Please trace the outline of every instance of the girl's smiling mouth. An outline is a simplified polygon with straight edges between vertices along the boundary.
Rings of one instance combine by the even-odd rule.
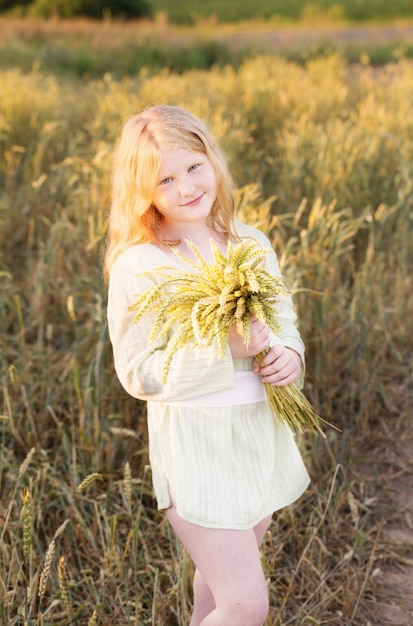
[[[189,201],[182,206],[192,206],[196,204],[202,199],[204,194],[202,193],[201,195],[197,197],[192,200]]]

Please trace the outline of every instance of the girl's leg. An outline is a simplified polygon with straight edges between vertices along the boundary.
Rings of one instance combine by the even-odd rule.
[[[190,626],[199,626],[202,622],[202,620],[216,608],[215,600],[210,589],[202,575],[198,569],[196,569],[193,584],[193,594],[194,598],[193,607],[193,611],[190,623]]]
[[[211,591],[208,586],[199,570],[196,568],[193,584],[193,588],[194,602],[192,618],[189,626],[199,626],[204,618],[216,608],[215,601]],[[254,530],[258,547],[260,546],[263,538],[272,520],[272,516],[271,514],[254,527]]]
[[[256,536],[257,546],[260,547],[264,537],[271,523],[272,519],[272,515],[269,515],[258,523],[254,528],[254,531]]]
[[[178,516],[174,506],[167,510],[167,517],[194,562],[202,577],[197,579],[198,591],[202,595],[196,599],[199,603],[203,597],[203,611],[198,603],[197,614],[191,622],[191,626],[262,626],[268,612],[268,595],[266,583],[261,565],[258,542],[262,540],[269,523],[269,519],[262,522],[254,529],[242,531],[205,528],[189,523]],[[215,606],[211,605],[213,597]]]

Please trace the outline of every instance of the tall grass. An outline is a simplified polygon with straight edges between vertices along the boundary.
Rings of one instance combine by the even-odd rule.
[[[377,592],[382,548],[376,479],[382,460],[374,451],[388,443],[388,433],[407,427],[412,343],[410,330],[412,314],[413,67],[405,60],[376,71],[367,66],[351,67],[335,55],[300,65],[265,56],[232,68],[141,76],[117,81],[109,76],[93,82],[63,81],[34,69],[29,75],[15,69],[0,73],[0,361],[2,400],[0,423],[1,530],[0,587],[0,622],[11,625],[121,624],[183,626],[189,622],[191,565],[156,508],[151,488],[144,405],[127,397],[115,379],[105,320],[106,297],[100,266],[105,236],[111,149],[123,119],[147,104],[162,101],[187,107],[207,121],[229,155],[239,187],[239,215],[267,232],[279,254],[286,280],[293,290],[308,357],[306,392],[320,414],[343,430],[341,434],[330,430],[326,441],[307,436],[299,440],[314,482],[302,500],[277,514],[265,541],[264,565],[270,588],[271,610],[267,625],[322,623],[365,625],[371,617],[371,600]]]

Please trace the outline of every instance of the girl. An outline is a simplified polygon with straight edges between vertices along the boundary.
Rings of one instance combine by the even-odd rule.
[[[268,592],[260,560],[259,547],[271,521],[272,513],[296,500],[308,486],[309,478],[290,429],[274,419],[267,402],[263,382],[279,386],[302,380],[304,364],[304,348],[295,324],[296,316],[289,296],[281,297],[278,307],[281,334],[276,338],[263,323],[254,318],[251,325],[251,338],[247,348],[235,327],[231,330],[229,344],[224,357],[219,356],[217,346],[199,347],[187,345],[175,354],[167,382],[161,383],[165,340],[147,343],[154,317],[146,313],[136,325],[128,308],[140,293],[153,285],[157,277],[137,275],[164,264],[188,270],[173,252],[174,247],[191,256],[186,240],[192,240],[208,262],[212,261],[211,238],[225,254],[229,240],[235,243],[250,237],[264,246],[272,247],[261,232],[235,220],[232,180],[222,153],[201,121],[179,107],[161,105],[148,108],[126,122],[117,145],[113,170],[109,237],[105,266],[109,282],[108,319],[116,371],[124,388],[134,397],[146,400],[148,404],[149,452],[158,507],[165,510],[168,519],[195,564],[193,615],[189,626],[262,626],[268,613]],[[280,275],[276,255],[272,252],[267,257],[267,271]],[[260,368],[253,356],[272,345]]]

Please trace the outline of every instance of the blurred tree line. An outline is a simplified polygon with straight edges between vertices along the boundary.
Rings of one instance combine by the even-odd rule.
[[[0,0],[0,13],[9,14],[17,16],[40,17],[50,17],[54,16],[65,17],[77,17],[82,16],[100,19],[106,16],[112,16],[128,18],[139,18],[151,16],[152,10],[150,0],[20,0],[16,2],[12,0]]]

